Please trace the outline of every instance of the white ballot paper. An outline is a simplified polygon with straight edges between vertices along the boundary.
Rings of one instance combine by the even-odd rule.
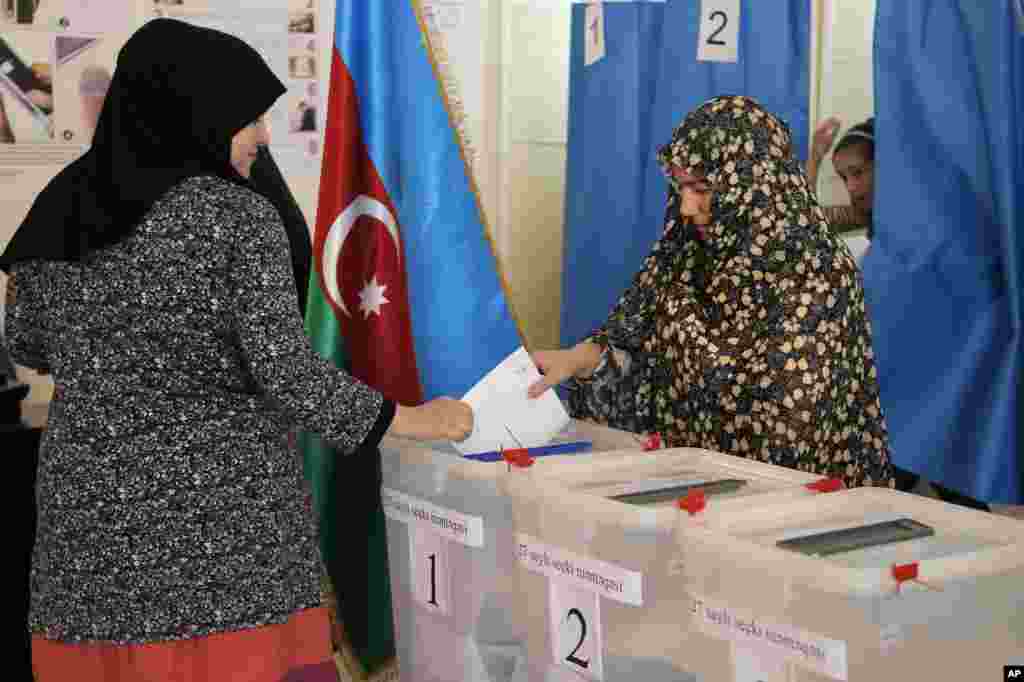
[[[547,444],[569,424],[570,417],[554,391],[549,389],[540,397],[531,399],[527,394],[527,388],[541,377],[526,349],[521,346],[475,385],[462,399],[471,406],[474,416],[474,430],[466,440],[454,444],[458,451],[463,455],[526,447],[537,447]]]

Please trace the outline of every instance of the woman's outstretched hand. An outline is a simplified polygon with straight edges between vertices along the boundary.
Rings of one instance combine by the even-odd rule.
[[[592,373],[600,361],[602,351],[600,346],[594,343],[584,342],[569,349],[536,351],[530,356],[543,377],[530,386],[528,390],[529,397],[537,398],[550,388],[559,384],[573,377],[584,378]]]
[[[389,435],[419,440],[444,440],[461,441],[466,439],[473,431],[474,418],[472,410],[467,403],[447,397],[440,397],[418,406],[397,405],[395,416],[388,431]]]

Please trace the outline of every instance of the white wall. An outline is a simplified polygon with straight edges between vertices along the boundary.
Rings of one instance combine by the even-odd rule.
[[[821,44],[821,61],[819,73],[818,120],[837,115],[843,122],[840,134],[852,126],[872,116],[874,111],[873,86],[873,38],[876,0],[817,0],[821,3],[822,17],[820,38]],[[846,204],[849,199],[841,180],[835,173],[830,156],[824,162],[819,178],[819,197],[824,204]]]
[[[561,262],[567,134],[568,83],[571,10],[570,3],[539,0],[504,0],[502,8],[503,37],[501,135],[498,161],[501,192],[499,199],[499,245],[511,291],[511,303],[521,323],[530,348],[556,348],[559,340]]]

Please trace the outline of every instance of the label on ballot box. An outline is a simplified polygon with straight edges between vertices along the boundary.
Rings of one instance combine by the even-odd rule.
[[[604,680],[603,635],[600,601],[602,597],[633,606],[643,606],[642,573],[546,544],[528,535],[520,533],[516,536],[518,561],[530,571],[547,577],[549,581],[548,613],[551,651],[555,664],[584,678],[600,682]]]
[[[634,606],[643,606],[642,590],[643,574],[599,560],[585,557],[561,548],[550,546],[528,535],[520,533],[517,537],[517,554],[519,562],[531,571],[583,590],[593,592],[603,597]]]
[[[412,591],[415,601],[425,609],[447,615],[451,613],[450,591],[449,544],[453,542],[480,549],[484,544],[483,518],[460,513],[386,487],[382,491],[382,502],[385,515],[392,520],[407,524],[408,529]]]
[[[755,614],[721,603],[695,596],[692,610],[695,627],[707,635],[732,642],[744,648],[760,651],[762,655],[792,662],[803,667],[843,682],[848,679],[847,651],[846,642],[832,639],[767,619],[760,618]]]
[[[556,663],[588,679],[599,681],[604,680],[603,650],[603,638],[599,596],[594,591],[584,590],[554,578],[549,581],[549,631],[551,635],[551,649]]]
[[[448,615],[450,611],[450,576],[448,554],[449,541],[420,524],[413,524],[409,529],[412,592],[416,602],[428,610]]]
[[[411,527],[417,525],[444,538],[472,547],[481,548],[484,543],[484,530],[482,517],[468,515],[436,505],[428,501],[405,494],[396,490],[384,487],[382,491],[382,504],[385,515],[395,521],[406,523]]]

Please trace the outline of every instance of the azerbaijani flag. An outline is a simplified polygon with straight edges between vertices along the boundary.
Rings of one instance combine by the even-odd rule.
[[[415,0],[338,0],[321,180],[306,327],[318,351],[392,399],[409,404],[443,395],[459,397],[521,343],[463,153]],[[321,518],[322,548],[339,602],[339,612],[349,643],[367,673],[386,665],[395,654],[386,550],[385,523],[379,500],[380,466],[377,452],[334,453],[313,438],[305,438],[305,457]]]

